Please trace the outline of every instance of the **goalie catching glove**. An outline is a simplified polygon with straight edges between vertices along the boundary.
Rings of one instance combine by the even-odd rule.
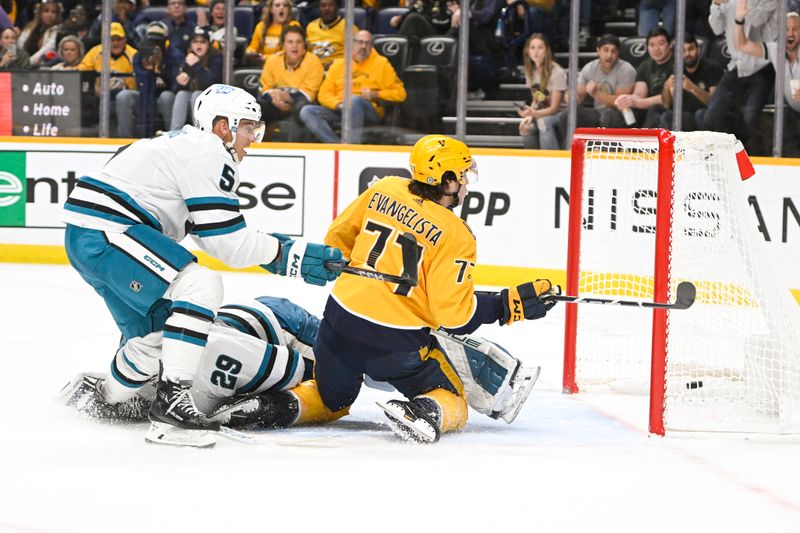
[[[280,241],[280,248],[276,259],[271,263],[261,266],[271,273],[291,277],[301,277],[308,283],[323,286],[329,281],[333,281],[339,276],[339,272],[332,272],[325,268],[324,263],[328,261],[342,261],[341,251],[337,248],[315,243],[309,243],[303,239],[293,239],[285,235],[275,233],[271,234]]]
[[[500,325],[511,324],[520,320],[532,320],[542,318],[555,305],[556,301],[543,298],[544,296],[561,294],[560,285],[553,286],[549,280],[539,279],[533,282],[527,282],[517,286],[501,290],[502,315],[499,321]]]

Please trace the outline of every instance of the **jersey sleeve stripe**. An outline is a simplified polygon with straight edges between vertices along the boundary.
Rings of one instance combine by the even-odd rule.
[[[293,349],[289,348],[288,351],[289,352],[285,372],[282,378],[272,387],[276,390],[282,390],[289,382],[294,375],[300,358],[299,354]]]
[[[76,183],[76,188],[81,188],[90,190],[104,195],[112,199],[122,207],[134,213],[141,222],[162,231],[161,223],[152,215],[148,211],[144,209],[131,197],[126,193],[110,185],[94,179],[84,176]]]
[[[128,378],[123,375],[119,370],[116,363],[116,358],[112,360],[110,369],[112,377],[119,383],[128,388],[139,388],[143,386],[149,379],[145,379],[141,381],[135,381]]]
[[[226,312],[221,308],[217,315],[217,318],[226,324],[241,332],[252,336],[260,339],[260,337],[254,328],[244,319],[234,314]]]
[[[277,358],[277,349],[273,344],[268,344],[262,359],[261,365],[252,380],[237,390],[237,394],[247,394],[259,388],[267,379],[271,374]]]
[[[203,224],[197,224],[192,227],[191,233],[200,237],[207,237],[227,234],[235,232],[245,228],[246,224],[243,215],[238,216],[225,221]]]
[[[253,335],[272,344],[279,345],[284,345],[283,338],[279,336],[266,315],[257,309],[242,305],[225,305],[220,308],[220,316],[224,310],[226,316],[235,316],[249,323],[252,328],[256,323],[264,333]]]
[[[209,336],[186,328],[182,328],[169,325],[165,325],[163,337],[185,342],[199,346],[206,346],[208,337]]]
[[[171,309],[173,312],[185,314],[202,320],[213,321],[214,317],[214,313],[203,307],[184,301],[177,301],[172,304]]]
[[[213,203],[188,205],[187,208],[191,213],[196,213],[199,211],[211,211],[215,210],[226,211],[232,211],[239,212],[239,203],[231,204],[219,202]]]
[[[185,201],[188,211],[193,212],[208,210],[212,210],[239,211],[240,203],[238,199],[234,199],[223,197],[203,197],[201,198],[196,198],[188,199]]]
[[[144,372],[139,369],[126,355],[122,350],[121,355],[123,360],[133,371],[149,380],[150,376]],[[116,361],[114,361],[113,365],[116,365]]]

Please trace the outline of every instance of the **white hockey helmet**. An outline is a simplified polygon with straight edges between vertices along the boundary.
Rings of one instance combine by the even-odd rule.
[[[253,130],[255,142],[259,142],[263,139],[264,126],[261,120],[261,109],[255,98],[251,94],[240,88],[221,84],[214,84],[205,90],[196,100],[194,108],[195,126],[202,131],[211,132],[214,119],[219,116],[225,117],[232,132],[236,134],[241,120],[249,120],[255,122]]]

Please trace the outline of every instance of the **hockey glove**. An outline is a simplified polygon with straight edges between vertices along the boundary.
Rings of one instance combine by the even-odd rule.
[[[309,243],[303,239],[293,239],[285,235],[275,233],[271,234],[280,241],[281,245],[278,256],[274,262],[261,266],[274,274],[283,275],[291,277],[301,277],[308,283],[323,286],[329,281],[334,281],[340,273],[327,270],[323,264],[327,261],[342,261],[341,251],[337,248],[331,247],[321,244]]]
[[[541,300],[540,297],[549,294],[560,294],[560,286],[553,286],[549,280],[540,279],[533,282],[529,282],[501,291],[501,301],[503,306],[502,315],[499,321],[500,325],[510,324],[523,319],[530,320],[542,318],[554,306],[556,302],[552,300]]]

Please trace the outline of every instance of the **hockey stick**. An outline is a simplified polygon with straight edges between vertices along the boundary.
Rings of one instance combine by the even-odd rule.
[[[544,295],[541,299],[546,299],[571,303],[583,303],[598,304],[617,305],[635,307],[668,309],[673,310],[683,310],[688,309],[693,305],[696,295],[696,288],[691,282],[685,281],[677,285],[676,294],[676,301],[672,303],[641,302],[637,301],[613,299],[558,295]]]
[[[403,272],[400,276],[368,269],[350,266],[342,262],[326,262],[325,265],[328,270],[336,272],[340,272],[403,285],[411,287],[416,287],[418,282],[418,250],[416,240],[412,233],[406,232],[401,235],[397,238],[402,250]]]

